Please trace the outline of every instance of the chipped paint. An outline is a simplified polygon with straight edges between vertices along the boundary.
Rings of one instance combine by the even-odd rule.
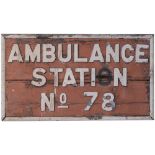
[[[104,35],[100,35],[94,34],[93,35],[87,34],[82,35],[80,34],[76,35],[72,34],[57,35],[57,34],[52,35],[44,34],[46,35],[40,34],[34,34],[36,35],[31,34],[25,35],[26,34],[20,35],[16,35],[6,34],[8,35],[3,35],[1,36],[2,44],[2,91],[2,119],[9,120],[60,120],[112,120],[133,120],[142,119],[140,120],[147,119],[154,119],[154,96],[153,98],[154,87],[153,89],[154,83],[153,78],[154,74],[153,61],[154,63],[153,57],[153,53],[154,49],[153,44],[153,35],[115,35],[107,35],[109,34]],[[103,116],[99,114],[86,116],[84,118],[83,116],[77,117],[45,117],[47,116],[41,117],[5,117],[5,103],[8,97],[9,96],[5,96],[5,46],[5,38],[19,38],[17,39],[24,38],[36,38],[41,40],[46,39],[53,39],[57,38],[61,40],[59,41],[63,41],[67,38],[85,38],[83,39],[92,38],[97,38],[104,39],[102,38],[109,39],[117,38],[128,39],[146,39],[150,40],[150,81],[149,88],[146,88],[146,90],[150,89],[149,90],[148,92],[150,101],[150,116],[128,116],[130,117],[122,116],[115,116],[117,115],[111,116]],[[22,112],[24,112],[24,116],[32,116],[33,114],[33,109],[32,104],[31,102],[29,107],[28,105],[25,110]],[[31,89],[29,88],[33,88],[31,85],[31,80],[29,79],[25,81],[24,80],[21,82],[25,83],[25,87]],[[56,96],[59,96],[60,92],[60,90],[55,87],[51,88]],[[86,109],[90,109],[91,104],[92,106],[92,100],[87,100],[89,101],[85,102],[89,108]],[[76,87],[73,89],[78,89],[78,85],[79,81],[78,82],[72,85],[72,87]],[[61,105],[57,107],[60,109],[67,108],[69,107],[67,106]],[[13,94],[14,93],[19,90],[13,87],[11,90]],[[116,98],[117,101],[119,97],[116,91],[114,95]],[[146,81],[149,81],[149,78],[147,76],[147,71],[145,74]],[[53,80],[49,81],[46,82],[49,84],[53,84]],[[97,78],[103,78],[103,76],[101,75],[97,75]],[[129,76],[129,79],[132,81],[136,80]],[[115,103],[119,108],[120,104]],[[59,102],[57,99],[57,104],[59,104]],[[147,58],[147,56],[146,56],[142,58]],[[108,64],[103,64],[108,66],[109,68]],[[139,79],[137,80],[141,81],[143,80]],[[42,86],[43,89],[46,86]],[[48,63],[49,67],[51,66]],[[21,79],[17,80],[19,82],[20,80]],[[77,104],[78,106],[78,103],[74,104],[76,105]],[[105,88],[104,86],[103,84],[103,88]],[[76,90],[75,90],[75,94],[76,94]],[[123,96],[123,92],[121,95]],[[88,82],[89,84],[89,81],[85,81]],[[116,90],[119,90],[117,89],[119,88],[115,89]],[[42,113],[41,116],[43,116]],[[89,74],[88,77],[90,76]],[[60,84],[62,83],[61,81]],[[79,100],[80,102],[80,97]]]

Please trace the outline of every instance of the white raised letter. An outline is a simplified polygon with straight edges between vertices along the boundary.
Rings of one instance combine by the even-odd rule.
[[[80,73],[80,86],[84,86],[84,74],[85,72],[89,72],[89,69],[87,68],[76,68],[75,71]]]
[[[76,82],[72,71],[71,68],[67,68],[66,71],[64,79],[62,86],[65,86],[70,84],[71,85],[76,85]]]
[[[95,68],[92,68],[91,71],[91,86],[95,86],[95,82],[96,78]]]
[[[109,56],[111,55],[114,61],[115,62],[119,62],[119,44],[115,44],[115,52],[109,43],[108,45],[107,43],[106,48],[106,62],[110,62],[111,58],[110,60],[111,57]]]
[[[49,110],[50,111],[54,111],[54,93],[50,93],[50,98],[49,100],[45,93],[41,93],[41,111],[45,111],[46,107],[45,109],[46,104]]]
[[[100,61],[100,62],[104,62],[104,61],[101,51],[99,44],[94,44],[94,45],[91,56],[89,62]]]
[[[32,85],[37,86],[39,87],[44,85],[46,82],[46,78],[42,75],[38,74],[39,72],[44,74],[46,71],[45,69],[41,68],[35,68],[33,71],[33,76],[36,80],[37,78],[37,81],[33,81],[32,79],[31,83]],[[39,81],[38,82],[38,80],[39,80]]]
[[[78,44],[74,44],[74,62],[87,62],[88,61],[87,58],[80,58],[78,52],[79,52],[78,48]]]
[[[54,62],[54,61],[56,57],[55,56],[55,46],[54,46],[51,44],[43,44],[42,47],[43,45],[42,49],[43,47],[43,62]]]
[[[129,57],[126,57],[126,51],[128,48],[131,52],[132,51],[134,50],[132,46],[129,44],[127,44],[123,46],[121,52],[122,58],[124,62],[128,63],[132,61],[133,61],[134,57],[135,56],[130,55]]]
[[[25,44],[25,61],[28,62],[29,62],[30,59],[32,63],[33,62],[34,62],[36,58],[36,62],[40,62],[40,44],[37,44],[34,49],[33,52],[29,44]]]
[[[122,85],[123,86],[127,86],[127,68],[123,68],[123,74],[121,74],[119,69],[118,68],[114,68],[114,86],[118,86],[118,81],[119,79]]]
[[[149,45],[139,44],[137,44],[136,49],[136,62],[143,63],[148,63],[148,59],[142,58],[139,57],[144,56],[144,52],[140,50],[143,49],[148,49],[149,47]]]
[[[65,55],[67,55],[64,59],[63,56],[62,44],[58,44],[58,57],[61,62],[69,62],[71,59],[71,44],[68,44],[67,47],[67,54]]]
[[[58,79],[59,81],[58,73],[62,72],[64,70],[61,68],[50,68],[50,72],[53,72],[54,74],[54,86],[58,86]]]
[[[12,61],[17,60],[19,62],[23,62],[22,58],[18,44],[13,44],[10,54],[8,61],[9,62],[14,62]]]

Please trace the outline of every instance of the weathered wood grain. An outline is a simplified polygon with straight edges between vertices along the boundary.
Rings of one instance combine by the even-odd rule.
[[[90,119],[94,117],[102,118],[102,116],[110,116],[133,117],[150,116],[150,109],[151,105],[150,96],[150,60],[150,38],[128,38],[124,37],[116,38],[88,38],[66,38],[49,38],[39,36],[35,38],[5,38],[5,108],[5,117],[68,117],[86,117]],[[62,63],[57,59],[52,63],[34,62],[36,63],[28,62],[20,63],[18,62],[8,63],[8,60],[12,46],[12,45],[16,43],[20,46],[19,47],[24,61],[25,44],[30,44],[33,50],[36,44],[50,43],[56,47],[56,58],[57,56],[57,43],[63,43],[63,55],[65,58],[66,54],[67,44],[73,44],[77,43],[79,45],[80,57],[85,57],[90,58],[94,43],[99,44],[104,58],[105,58],[106,48],[108,42],[114,49],[114,45],[119,43],[120,48],[126,44],[131,44],[135,48],[137,44],[145,44],[149,45],[149,49],[144,50],[145,56],[149,61],[148,63],[136,63],[135,60],[129,63],[125,63],[119,55],[120,61],[118,64],[112,60],[110,63],[103,62],[83,63],[77,63],[73,61],[73,55],[70,62],[66,63]],[[96,86],[92,87],[90,83],[91,76],[90,72],[85,74],[85,80],[84,87],[79,87],[80,78],[80,74],[75,72],[75,68],[96,68],[96,76],[98,75],[99,70],[104,67],[108,68],[112,73],[112,78],[114,78],[113,69],[118,68],[122,71],[122,68],[127,68],[127,86],[123,87],[120,83],[118,87],[114,87],[114,81],[112,80],[110,84],[104,86],[99,84],[98,78],[96,78]],[[48,82],[43,87],[36,87],[31,84],[33,69],[40,67],[46,70],[45,76]],[[55,111],[49,111],[46,107],[46,111],[42,112],[40,103],[41,97],[41,93],[55,93]],[[109,112],[102,109],[103,95],[105,93],[110,93],[114,94],[114,101],[116,105],[115,109]],[[77,84],[77,86],[70,85],[66,87],[61,87],[64,77],[66,68],[71,68],[74,74]],[[84,92],[98,92],[98,96],[95,102],[88,112],[84,110],[86,104],[90,101],[91,97],[84,96]],[[53,73],[48,70],[51,68],[63,68],[63,72],[59,74],[59,87],[53,87],[54,79]],[[67,104],[70,108],[57,108],[60,104],[60,100],[59,98],[61,93],[66,93],[67,97]],[[135,55],[134,51],[127,51],[125,56]]]
[[[64,47],[63,51],[65,56],[66,49],[65,49],[67,44],[70,43],[78,43],[79,45],[80,52],[80,57],[87,57],[89,58],[91,54],[91,51],[95,42],[100,44],[102,51],[103,56],[105,56],[105,47],[108,41],[111,45],[113,45],[119,42],[120,46],[120,47],[126,43],[131,44],[132,44],[134,48],[137,43],[142,43],[149,44],[149,41],[145,39],[128,39],[130,40],[122,39],[76,39],[76,41],[73,39],[20,39],[6,39],[6,80],[31,80],[32,78],[32,72],[34,68],[38,67],[42,67],[47,70],[46,77],[50,80],[52,75],[49,72],[49,68],[63,68],[65,71],[65,68],[72,68],[73,70],[78,67],[94,68],[98,71],[100,69],[104,66],[106,66],[111,70],[116,67],[121,69],[125,66],[128,70],[128,75],[129,79],[137,79],[141,80],[145,79],[149,79],[149,63],[142,63],[144,64],[135,63],[134,61],[130,63],[125,63],[121,58],[119,63],[116,63],[112,61],[109,63],[102,63],[98,62],[88,63],[75,63],[74,64],[73,59],[68,63],[62,63],[57,59],[55,62],[51,63],[20,63],[20,65],[19,66],[19,62],[7,63],[11,48],[14,43],[18,43],[20,47],[21,52],[24,60],[24,51],[25,51],[24,47],[25,43],[29,43],[32,47],[32,48],[38,43],[51,43],[57,47],[58,42],[59,43],[64,43]],[[149,49],[145,51],[145,57],[149,58]],[[61,73],[60,74],[60,79],[64,77],[65,72]],[[77,73],[76,75],[76,79],[79,79],[79,75]],[[127,56],[129,56],[129,54],[134,55],[134,53],[132,54],[127,52]],[[57,55],[57,50],[56,53]]]
[[[6,116],[10,117],[33,116],[33,117],[38,116],[82,116],[101,115],[110,116],[108,115],[117,116],[121,115],[128,116],[145,116],[149,115],[149,103],[148,90],[147,88],[149,84],[142,81],[129,81],[127,88],[119,87],[115,89],[112,85],[107,87],[103,87],[98,84],[96,88],[90,87],[88,84],[84,87],[78,87],[68,86],[64,89],[63,87],[59,87],[55,88],[49,84],[43,87],[39,88],[34,87],[30,86],[27,81],[12,81],[6,83],[7,94],[6,95],[7,99],[6,110]],[[41,112],[40,105],[40,95],[43,91],[48,94],[55,91],[56,92],[55,105],[55,112],[49,112],[48,109],[44,112]],[[107,112],[103,111],[101,106],[102,104],[102,95],[107,92],[112,92],[115,96],[116,109],[111,112]],[[90,99],[90,97],[84,97],[83,92],[86,91],[98,91],[99,95],[96,101],[92,107],[89,112],[83,111],[86,105]],[[70,107],[67,109],[60,109],[56,106],[60,105],[59,96],[64,91],[67,95],[67,102]]]

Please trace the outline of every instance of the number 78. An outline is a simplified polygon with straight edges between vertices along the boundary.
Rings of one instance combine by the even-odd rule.
[[[105,111],[111,111],[115,108],[114,95],[111,93],[104,93],[102,99],[103,100],[102,105],[102,109]],[[92,106],[97,98],[98,96],[98,92],[84,92],[84,96],[90,96],[91,98],[87,103],[86,107],[84,109],[85,111],[89,111]]]

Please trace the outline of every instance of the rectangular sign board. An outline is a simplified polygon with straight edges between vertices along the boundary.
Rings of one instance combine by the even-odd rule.
[[[99,35],[95,34],[83,35],[78,34],[76,35],[51,35],[37,34],[33,35],[29,34],[25,35],[21,34],[15,35],[4,34],[1,39],[2,45],[2,103],[2,120],[101,120],[108,119],[117,120],[140,119],[154,119],[153,106],[153,86],[154,88],[153,79],[153,52],[154,54],[153,43],[154,35]]]

